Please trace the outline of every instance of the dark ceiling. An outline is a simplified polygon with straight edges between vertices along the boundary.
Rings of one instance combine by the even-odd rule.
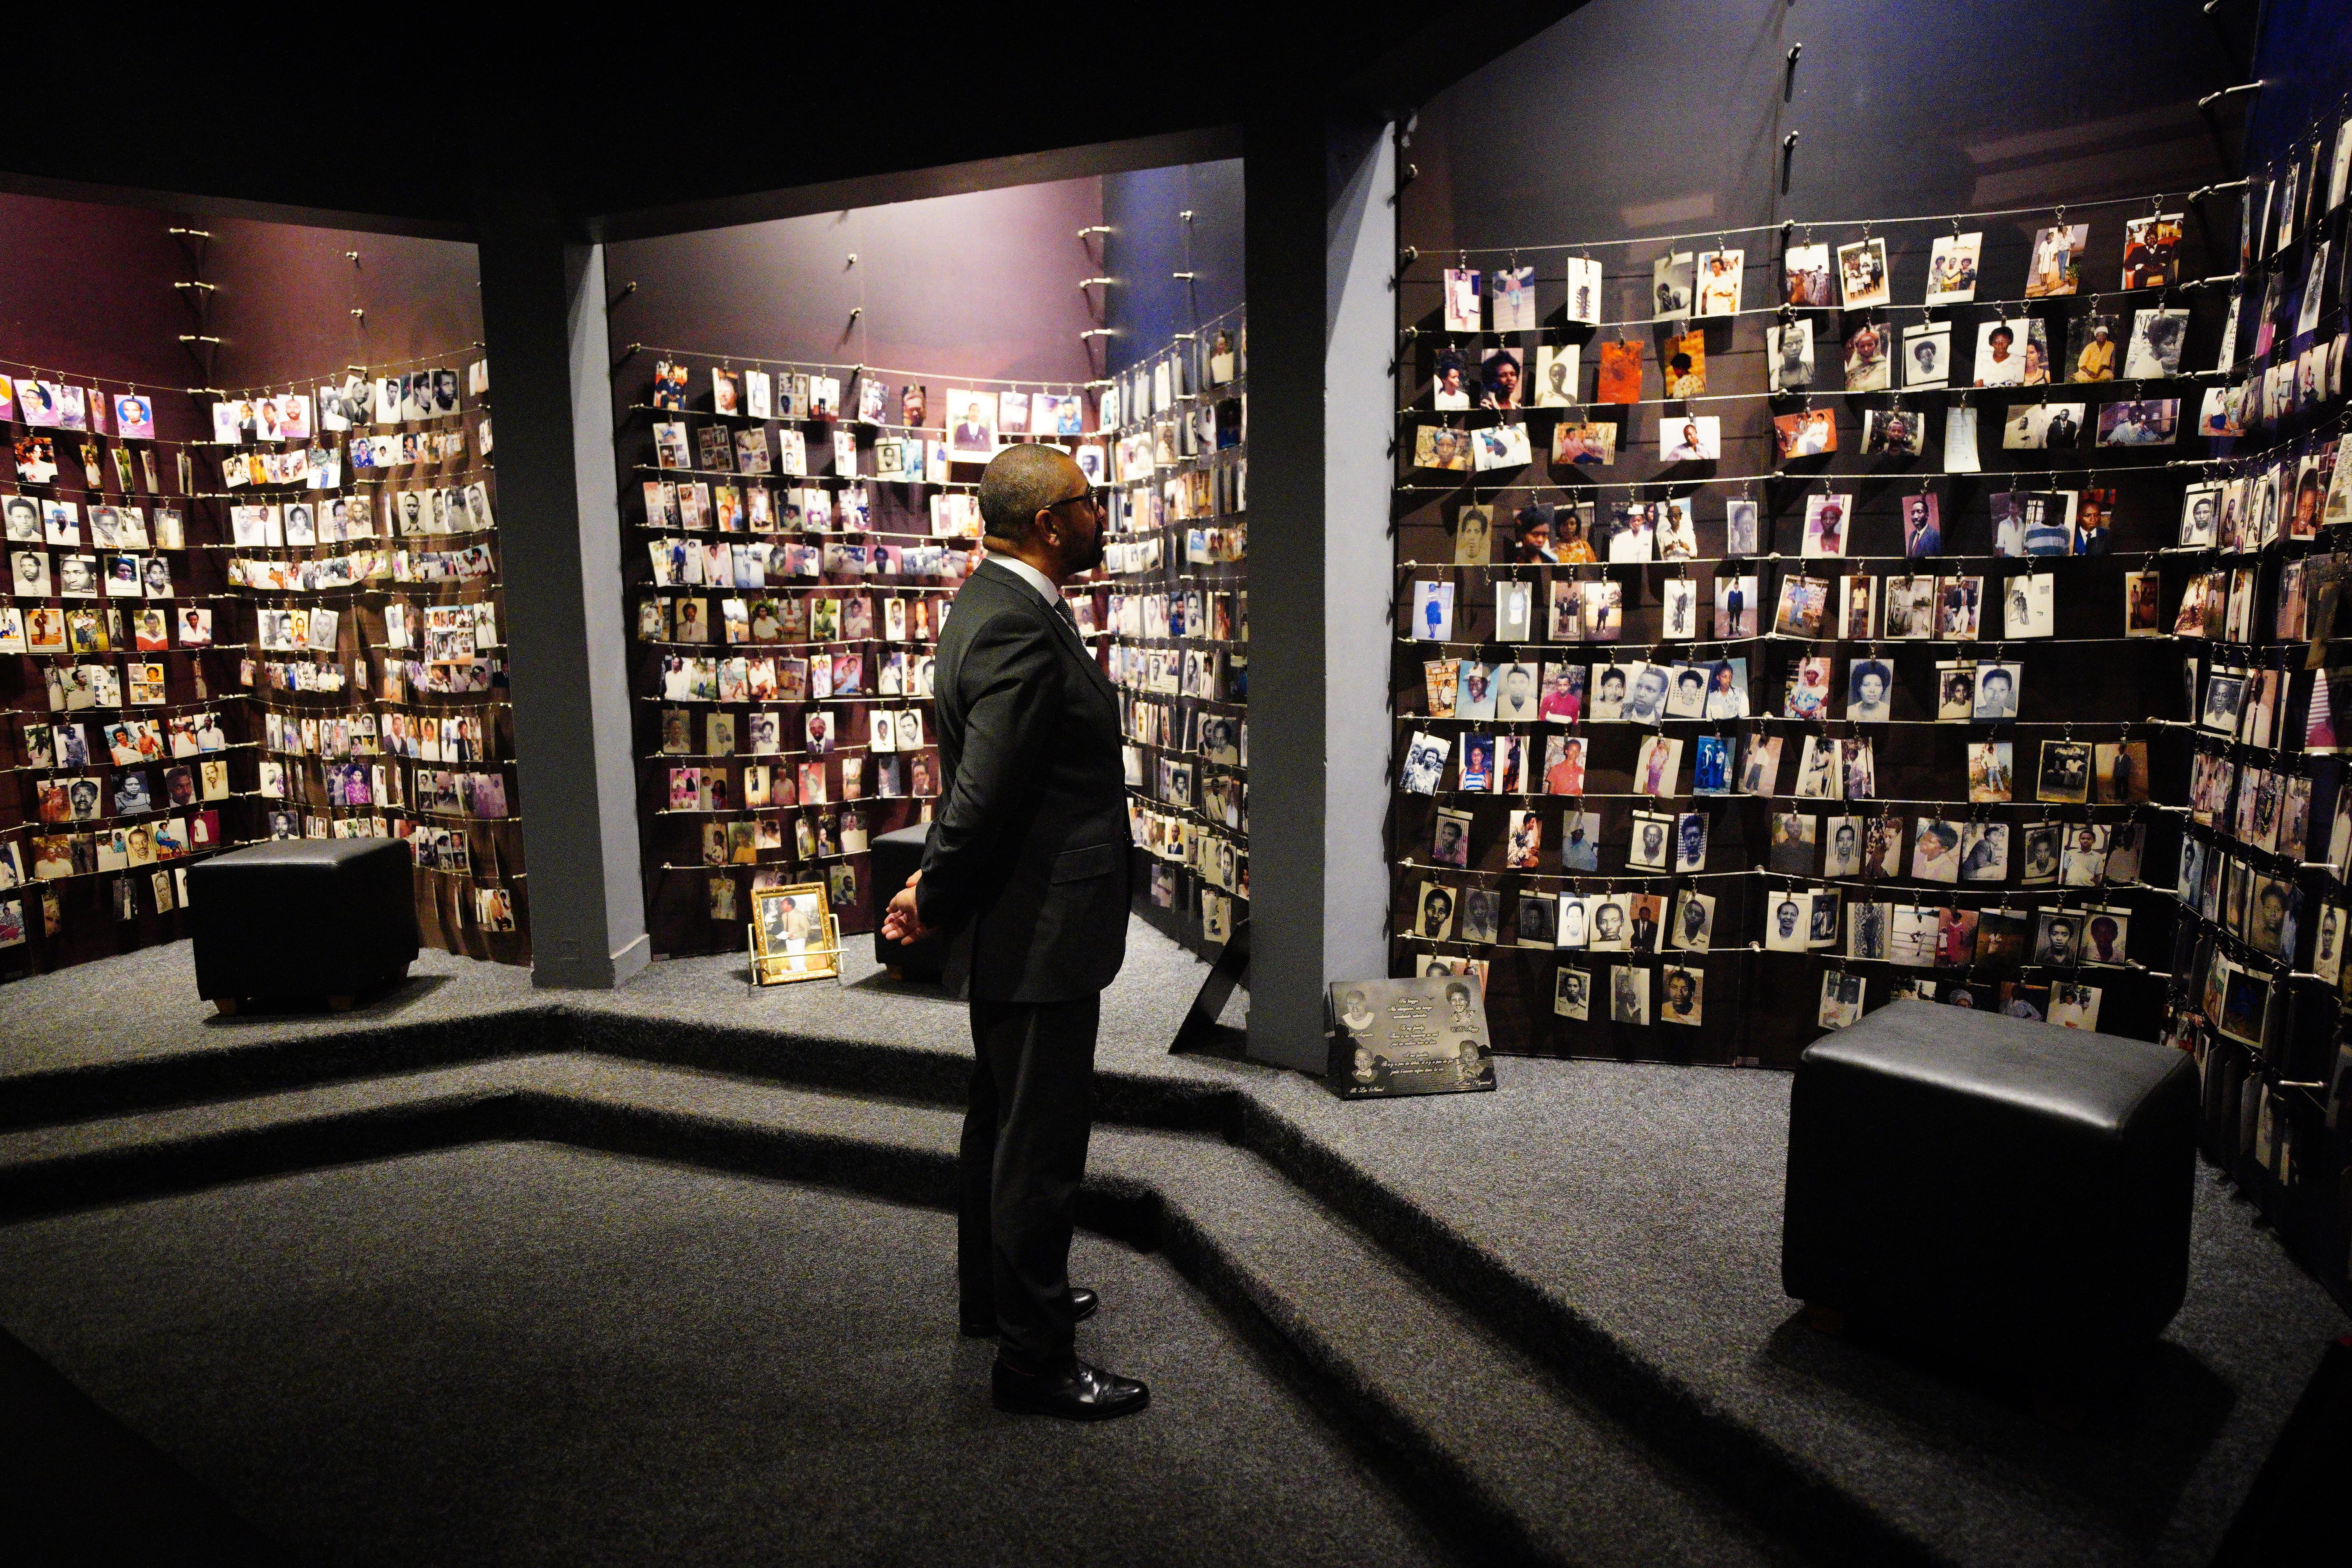
[[[1180,7],[1079,8],[1003,24],[991,8],[803,6],[756,23],[725,7],[550,13],[534,27],[510,11],[451,16],[340,38],[291,26],[264,39],[236,30],[142,19],[139,37],[99,46],[92,93],[0,150],[0,186],[457,237],[470,233],[481,192],[522,178],[542,179],[582,233],[742,220],[729,204],[771,193],[1158,137],[1184,155],[1208,132],[1238,153],[1244,127],[1314,112],[1401,111],[1576,8],[1581,0],[1280,7],[1244,18]]]

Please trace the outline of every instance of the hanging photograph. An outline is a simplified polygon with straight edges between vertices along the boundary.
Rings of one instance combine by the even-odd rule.
[[[1492,275],[1490,304],[1493,331],[1499,332],[1535,331],[1538,325],[1534,267],[1515,266],[1496,269]]]
[[[1766,328],[1768,389],[1775,393],[1810,387],[1815,374],[1815,354],[1812,323],[1808,318],[1783,324],[1776,324]]]
[[[2089,227],[2088,224],[2060,225],[2043,227],[2038,231],[2031,251],[2024,297],[2028,299],[2072,295],[2078,291],[2081,279],[2081,258],[2087,246]]]
[[[1558,345],[1540,345],[1536,349],[1533,405],[1537,406],[1572,406],[1580,401],[1580,345],[1572,343]]]
[[[997,447],[995,399],[985,392],[957,389],[946,393],[950,421],[947,447],[950,460],[984,463],[993,458]]]
[[[1785,253],[1783,298],[1790,306],[1828,308],[1832,303],[1832,277],[1829,247],[1825,243],[1790,246]]]
[[[1581,324],[1598,324],[1602,276],[1601,263],[1588,258],[1570,258],[1566,264],[1566,320]]]
[[[1955,233],[1935,238],[1930,254],[1925,303],[1933,306],[1971,302],[1974,299],[1982,239],[1982,233]]]
[[[1842,308],[1849,311],[1888,305],[1891,299],[1885,242],[1883,238],[1870,238],[1838,247],[1837,257]]]
[[[2171,377],[2179,374],[2189,312],[2184,309],[2158,309],[2135,311],[2131,339],[2123,373],[2125,379],[2147,379]]]
[[[1901,356],[1904,368],[1904,384],[1906,389],[1929,389],[1945,387],[1948,383],[1949,371],[1950,325],[1938,321],[1903,328],[1901,342]]]
[[[1889,390],[1891,383],[1891,363],[1885,327],[1866,320],[1849,331],[1843,348],[1844,385],[1847,392],[1871,392]]]
[[[1692,314],[1694,272],[1694,256],[1687,252],[1673,252],[1654,260],[1652,300],[1654,317],[1661,321],[1680,319]]]
[[[1475,333],[1483,330],[1481,301],[1482,274],[1477,268],[1458,268],[1444,269],[1444,326],[1446,331]]]
[[[2121,288],[2126,290],[2170,287],[2178,281],[2178,255],[2183,215],[2176,213],[2126,219],[2124,227],[2125,240]]]
[[[1740,310],[1745,253],[1742,249],[1706,250],[1698,254],[1696,273],[1697,293],[1696,313],[1699,317],[1735,317]]]

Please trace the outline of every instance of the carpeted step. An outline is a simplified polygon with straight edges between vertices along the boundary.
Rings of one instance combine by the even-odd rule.
[[[1191,1139],[1174,1154],[1168,1136],[1111,1130],[1097,1134],[1095,1180],[1150,1186],[1162,1205],[1162,1244],[1183,1268],[1229,1304],[1250,1310],[1313,1369],[1329,1397],[1430,1483],[1498,1555],[1538,1563],[1757,1564],[1792,1557],[1562,1384],[1552,1373],[1402,1266],[1391,1253],[1243,1148]]]
[[[1087,1220],[1159,1244],[1214,1298],[1271,1338],[1327,1402],[1484,1555],[1554,1563],[1759,1563],[1778,1560],[1757,1532],[1563,1385],[1556,1376],[1402,1266],[1389,1252],[1249,1152],[1202,1135],[1099,1128],[1085,1201]],[[515,1058],[0,1135],[0,1214],[15,1215],[316,1164],[484,1137],[542,1138],[934,1204],[949,1202],[961,1115],[934,1106],[857,1098],[604,1057],[568,1055]]]

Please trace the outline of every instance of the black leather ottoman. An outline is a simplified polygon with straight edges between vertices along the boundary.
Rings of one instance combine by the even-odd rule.
[[[877,923],[872,938],[875,961],[900,978],[937,983],[942,981],[948,951],[947,938],[936,934],[908,944],[886,939],[879,927],[881,910],[919,868],[929,835],[929,824],[919,824],[871,837],[869,842],[870,869],[875,895]]]
[[[251,1002],[323,998],[335,1009],[348,1008],[358,994],[402,978],[419,952],[410,850],[398,839],[284,840],[252,846],[213,858],[190,868],[188,911],[199,994],[226,1015]]]
[[[1894,1004],[1806,1049],[1796,1071],[1790,1125],[1782,1265],[1784,1289],[1820,1312],[1993,1363],[2068,1372],[2148,1342],[2181,1306],[2187,1284],[2198,1089],[2192,1060],[2169,1047],[1911,1000]]]

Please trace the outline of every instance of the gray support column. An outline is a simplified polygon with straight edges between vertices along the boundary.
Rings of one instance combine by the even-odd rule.
[[[1324,982],[1376,977],[1388,973],[1390,875],[1383,840],[1391,769],[1392,727],[1389,718],[1395,574],[1391,537],[1396,329],[1395,137],[1391,124],[1371,122],[1334,136],[1327,261],[1328,335],[1325,354],[1326,765]]]
[[[1373,121],[1334,127],[1318,114],[1276,111],[1249,123],[1245,163],[1251,474],[1251,1057],[1320,1073],[1324,1065],[1322,994],[1329,980],[1385,974],[1388,884],[1381,841],[1390,743],[1386,690],[1390,663],[1389,360],[1393,341],[1393,157],[1388,128]]]
[[[509,666],[536,986],[606,989],[623,984],[647,963],[625,650],[603,247],[572,242],[545,191],[527,186],[488,193],[478,230],[483,313],[492,376],[499,515]]]

